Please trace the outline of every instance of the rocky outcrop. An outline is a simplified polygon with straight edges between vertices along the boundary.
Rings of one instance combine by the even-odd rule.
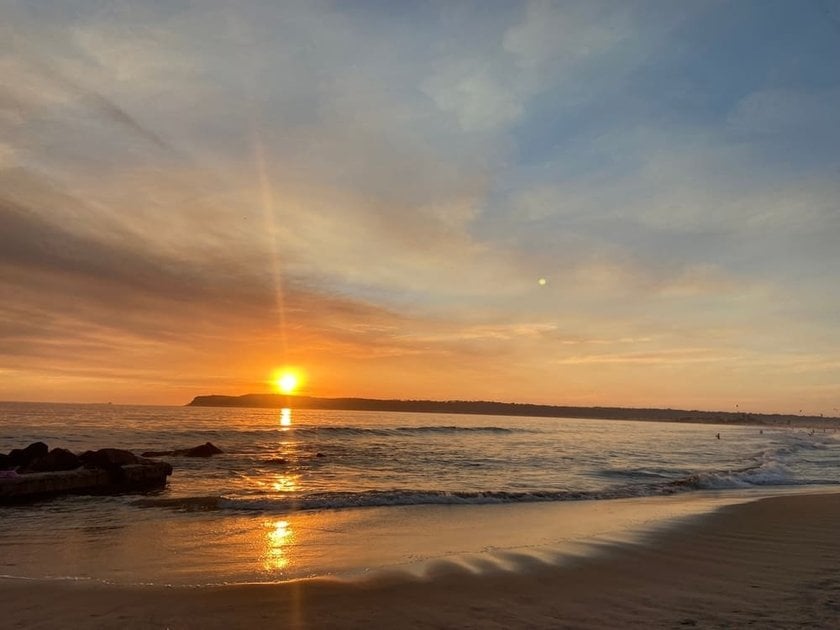
[[[136,464],[151,463],[151,460],[140,457],[129,451],[115,448],[105,448],[95,451],[87,451],[81,454],[79,458],[85,466],[107,468],[114,466],[120,466]]]
[[[49,451],[48,446],[42,442],[36,442],[31,444],[23,449],[14,449],[8,453],[6,464],[8,468],[26,467],[36,459],[46,456]]]
[[[66,449],[56,448],[49,450],[46,444],[38,442],[24,449],[16,449],[0,458],[0,504],[21,502],[69,494],[110,494],[148,490],[164,486],[173,469],[169,463],[145,459],[125,450],[109,448],[85,452],[78,456]]]
[[[72,470],[79,468],[82,464],[80,458],[70,451],[62,448],[54,448],[45,455],[37,458],[30,462],[25,468],[25,472],[52,472]]]
[[[223,453],[223,451],[211,443],[207,441],[205,444],[189,448],[166,451],[147,451],[142,454],[143,457],[177,456],[194,457],[210,457],[210,456]]]

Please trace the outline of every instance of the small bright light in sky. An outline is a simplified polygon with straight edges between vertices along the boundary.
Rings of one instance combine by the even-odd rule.
[[[547,282],[546,278],[542,277],[540,279],[539,277],[538,283],[540,286],[544,286],[548,283]]]

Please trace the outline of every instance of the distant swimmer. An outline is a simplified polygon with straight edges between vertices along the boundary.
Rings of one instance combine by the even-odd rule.
[[[720,433],[717,433],[716,436],[716,437],[719,441],[720,437]]]

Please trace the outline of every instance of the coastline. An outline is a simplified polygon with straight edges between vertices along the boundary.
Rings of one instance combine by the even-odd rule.
[[[804,428],[837,429],[840,425],[840,418],[811,415],[649,408],[551,405],[489,401],[446,401],[399,399],[376,399],[349,397],[335,398],[277,394],[246,394],[238,396],[218,395],[195,396],[185,407],[258,408],[279,409],[283,408],[344,411],[362,411],[435,414],[474,415],[568,419],[589,419],[734,425],[785,428]]]
[[[0,601],[8,627],[45,628],[222,628],[273,625],[296,628],[391,627],[568,627],[572,628],[647,627],[830,627],[840,623],[840,541],[835,528],[840,519],[840,493],[786,495],[730,505],[648,535],[641,543],[604,543],[603,553],[579,558],[560,566],[535,565],[524,571],[478,573],[451,564],[420,577],[402,573],[363,581],[307,580],[273,584],[191,588],[125,587],[86,582],[52,582],[0,579]]]

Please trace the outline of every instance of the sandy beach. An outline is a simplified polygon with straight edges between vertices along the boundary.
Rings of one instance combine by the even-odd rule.
[[[326,628],[378,627],[389,628],[538,628],[687,627],[830,628],[840,623],[840,540],[835,527],[840,520],[840,494],[778,496],[724,508],[652,536],[641,544],[617,544],[596,555],[562,567],[536,566],[525,572],[494,572],[476,575],[448,564],[424,580],[401,575],[351,583],[321,580],[299,581],[282,584],[195,588],[129,588],[80,583],[48,583],[20,580],[0,580],[0,604],[4,612],[4,628],[224,628],[243,627]]]

